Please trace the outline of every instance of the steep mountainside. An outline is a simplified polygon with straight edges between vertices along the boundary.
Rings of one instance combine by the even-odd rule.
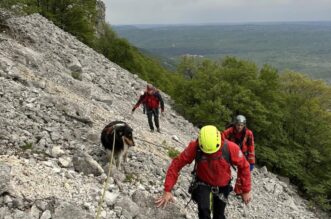
[[[19,218],[37,219],[94,218],[96,213],[108,167],[99,139],[102,128],[111,121],[118,120],[126,121],[133,127],[136,146],[130,149],[128,161],[121,172],[114,168],[102,207],[101,218],[196,218],[197,207],[192,203],[185,207],[189,197],[187,190],[190,178],[189,172],[192,167],[185,168],[174,191],[177,201],[165,209],[155,209],[153,199],[162,192],[165,172],[171,160],[167,154],[169,146],[181,150],[199,131],[191,124],[171,109],[171,99],[166,94],[162,93],[165,98],[165,116],[161,118],[161,133],[149,133],[146,116],[139,110],[132,116],[130,112],[142,89],[146,86],[146,82],[116,65],[66,33],[38,14],[22,17],[16,17],[4,11],[0,10],[0,163],[0,219]],[[245,207],[237,197],[231,195],[227,212],[228,218],[319,218],[316,214],[308,210],[307,203],[296,194],[295,188],[263,168],[253,171],[253,201],[249,206]]]

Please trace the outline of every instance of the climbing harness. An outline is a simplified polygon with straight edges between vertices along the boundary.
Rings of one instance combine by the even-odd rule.
[[[192,194],[193,192],[199,185],[206,186],[210,187],[211,191],[211,193],[215,195],[221,200],[227,203],[228,201],[223,192],[220,192],[218,186],[211,186],[205,183],[198,180],[196,173],[197,165],[199,161],[204,160],[202,156],[202,151],[198,148],[197,153],[195,160],[195,164],[192,172],[191,173],[192,178],[190,184],[188,191],[191,195],[191,197],[187,204],[184,206],[187,207],[188,205],[192,200]],[[222,156],[215,158],[218,159],[224,158],[230,165],[231,167],[235,169],[230,158],[230,156],[228,148],[228,143],[229,142],[225,141],[222,147]],[[231,179],[228,185],[230,185],[232,180],[233,179]],[[230,191],[231,193],[231,189],[230,187]]]

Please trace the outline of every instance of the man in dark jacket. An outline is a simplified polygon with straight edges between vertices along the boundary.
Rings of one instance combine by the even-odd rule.
[[[242,153],[239,147],[235,143],[228,141],[222,142],[220,133],[215,126],[208,125],[201,128],[198,140],[191,141],[184,151],[177,156],[172,162],[168,168],[164,185],[164,192],[162,196],[155,201],[157,207],[165,206],[174,199],[171,191],[176,183],[180,170],[186,165],[197,159],[196,158],[200,149],[202,152],[200,162],[196,163],[196,176],[197,180],[194,188],[192,192],[192,198],[198,205],[198,209],[199,219],[211,219],[210,215],[211,211],[210,206],[210,193],[212,193],[213,209],[213,219],[225,219],[224,211],[225,209],[227,197],[231,191],[230,187],[231,175],[230,164],[223,156],[224,150],[221,148],[227,149],[228,154],[232,164],[237,166],[238,170],[237,174],[241,180],[243,193],[241,195],[245,204],[249,203],[251,199],[251,178],[249,168],[249,164]]]
[[[140,104],[144,104],[146,111],[147,116],[149,125],[151,132],[154,132],[154,127],[152,119],[153,115],[154,117],[154,122],[158,132],[160,132],[159,119],[159,108],[161,104],[161,113],[165,112],[164,111],[164,102],[159,92],[151,85],[147,85],[147,88],[143,95],[141,95],[138,101],[132,110],[132,114],[134,112],[136,108],[138,108]]]

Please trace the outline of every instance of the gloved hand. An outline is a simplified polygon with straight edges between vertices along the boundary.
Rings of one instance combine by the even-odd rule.
[[[134,107],[131,112],[131,115],[134,113],[135,109]]]
[[[254,168],[254,164],[250,164],[250,170],[251,172]]]

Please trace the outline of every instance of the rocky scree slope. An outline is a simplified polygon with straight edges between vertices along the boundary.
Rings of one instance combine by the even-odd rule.
[[[146,82],[116,65],[91,49],[38,14],[28,16],[16,17],[0,8],[0,174],[0,219],[67,219],[95,218],[97,209],[108,167],[107,161],[99,140],[101,129],[111,121],[122,120],[128,123],[134,130],[136,146],[130,149],[128,160],[123,166],[122,170],[113,169],[101,212],[101,218],[165,218],[197,218],[197,207],[192,203],[184,207],[190,197],[187,191],[192,167],[185,167],[174,192],[177,201],[165,209],[155,209],[154,198],[162,193],[164,176],[168,165],[171,161],[167,154],[170,147],[180,150],[196,135],[198,130],[191,124],[171,109],[171,100],[164,92],[166,114],[161,119],[161,133],[149,133],[146,117],[140,108],[133,116],[129,114]],[[253,171],[253,202],[246,208],[237,197],[231,196],[227,210],[228,218],[319,218],[315,214],[307,209],[307,203],[297,195],[294,187],[282,181],[262,167]]]

